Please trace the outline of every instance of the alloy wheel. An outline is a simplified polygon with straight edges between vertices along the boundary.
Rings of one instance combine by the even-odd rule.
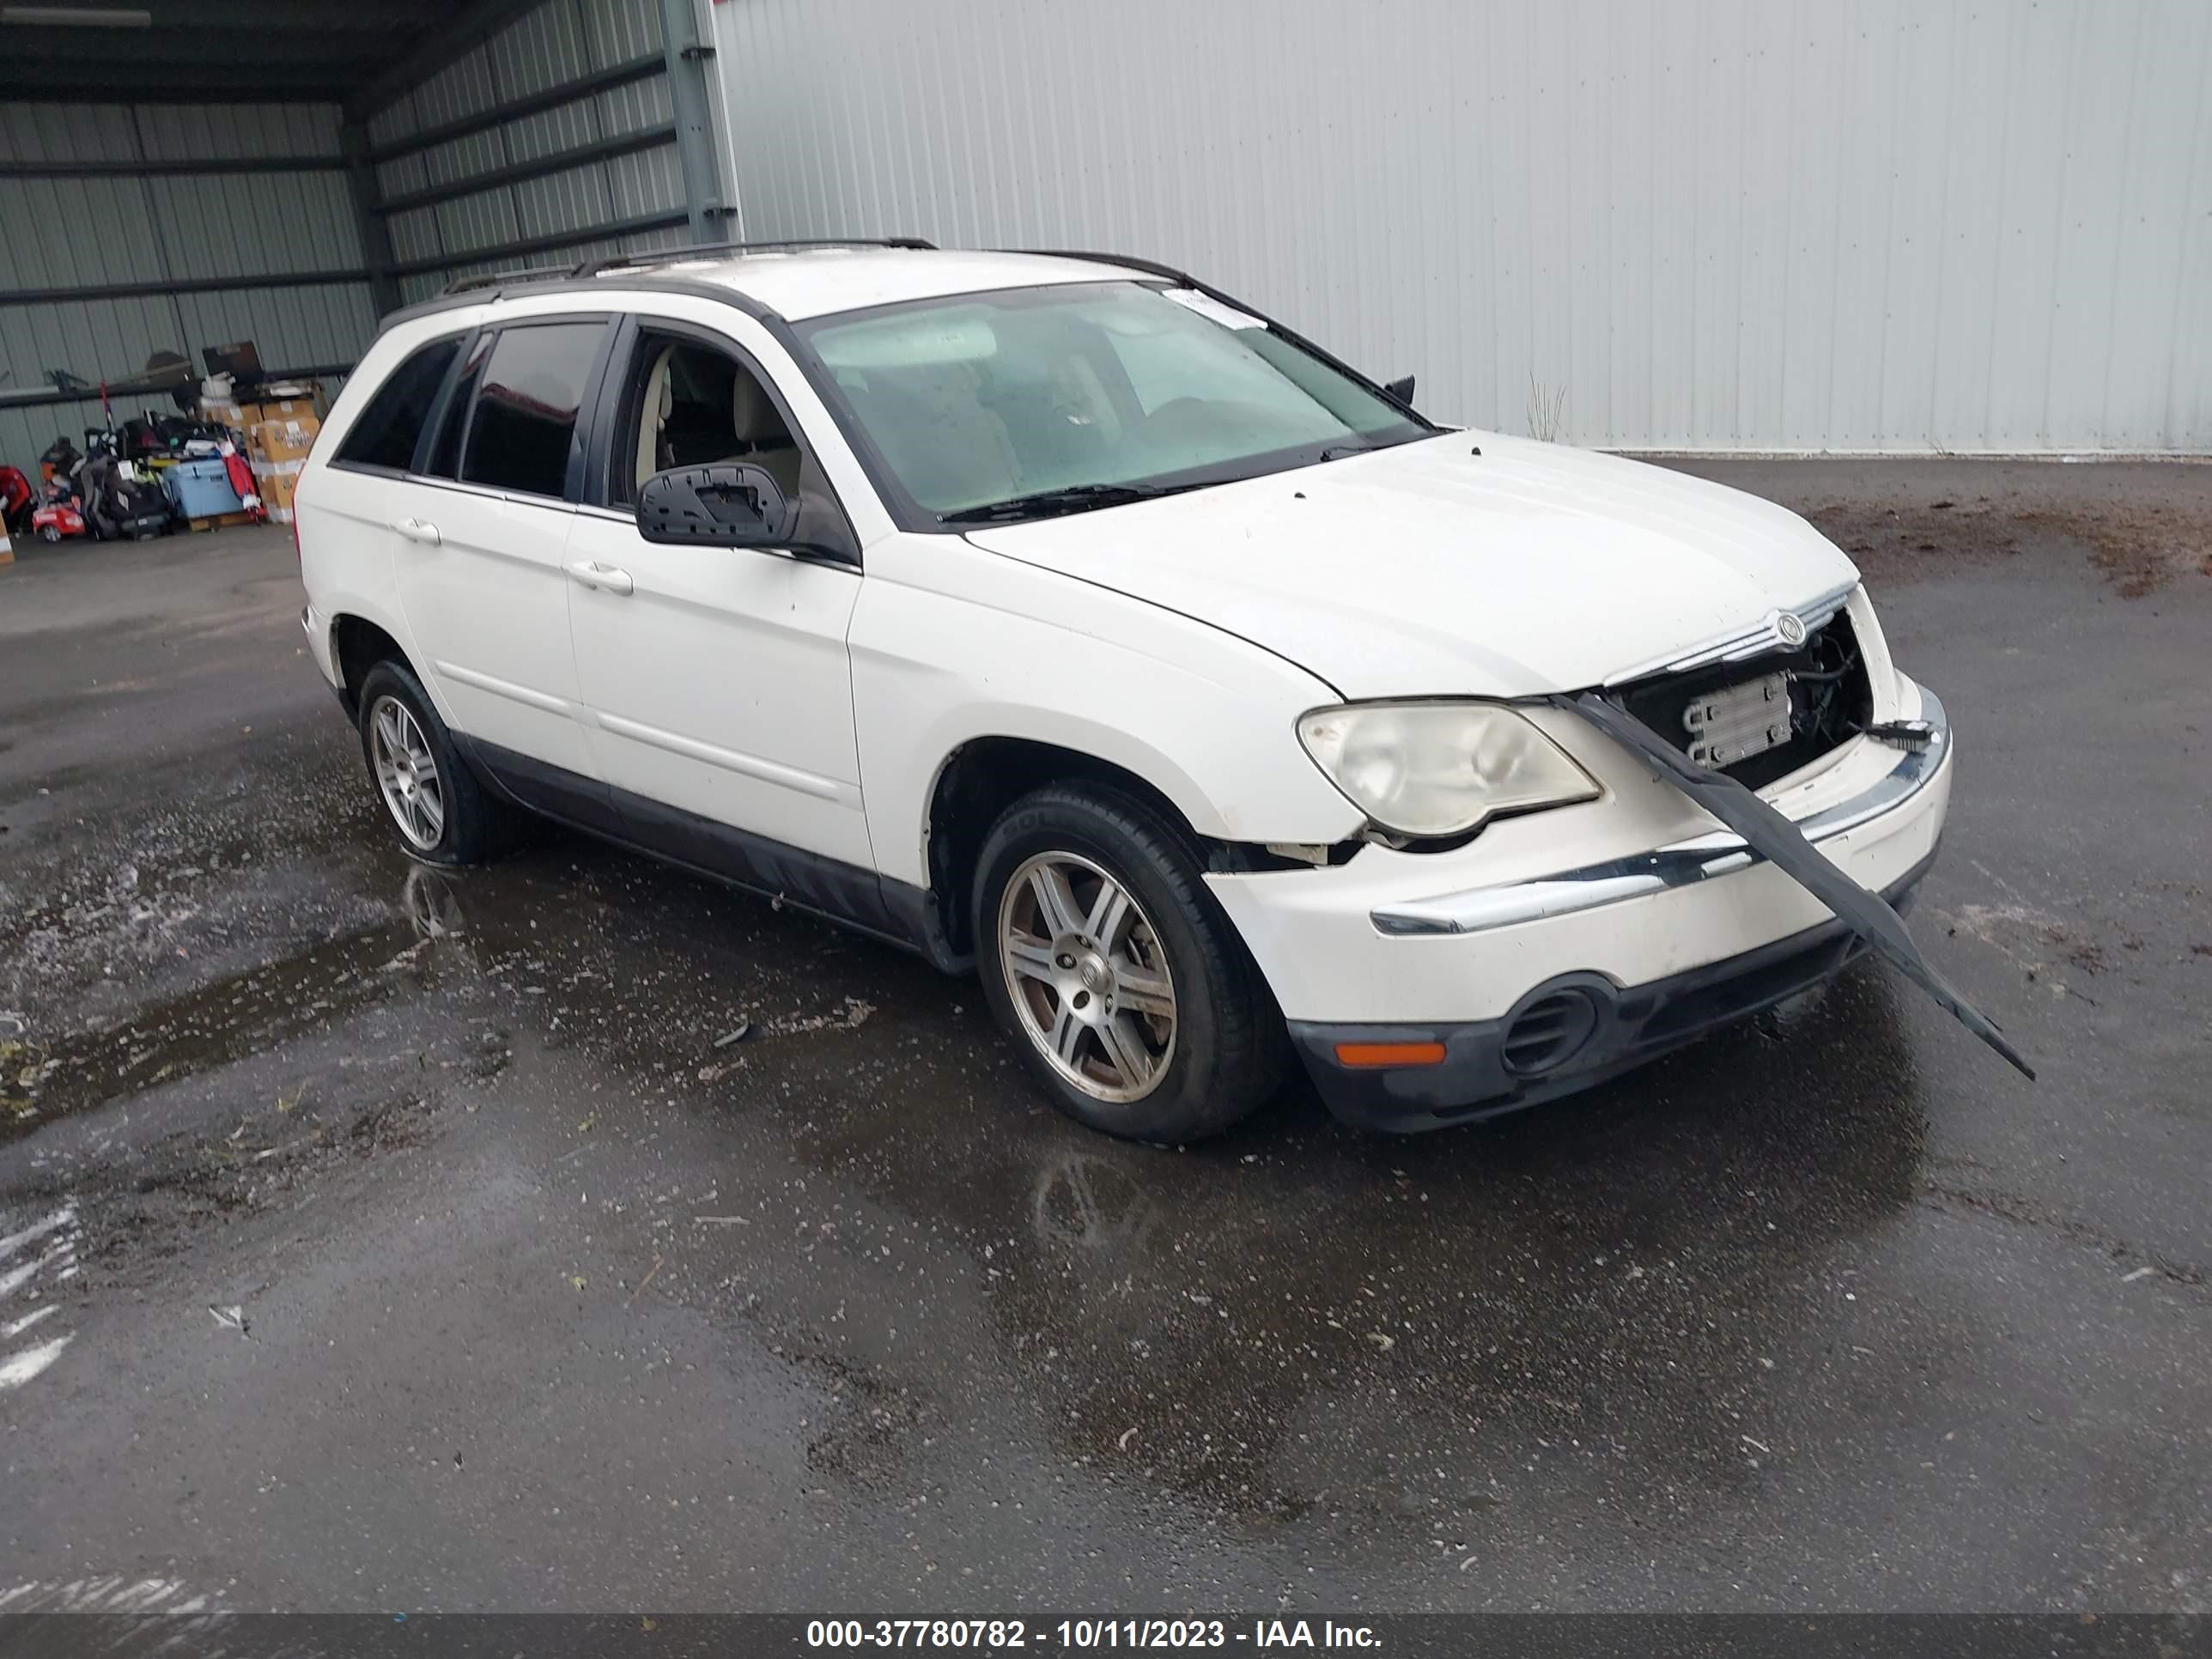
[[[370,710],[371,760],[388,811],[410,845],[420,853],[435,848],[443,833],[446,814],[445,792],[435,759],[418,722],[407,707],[394,696],[380,696]]]
[[[1099,865],[1073,853],[1054,852],[1031,856],[1013,872],[999,905],[998,939],[1001,972],[1023,1030],[1063,1080],[1103,1103],[1127,1103],[1144,1099],[1160,1084],[1173,1058],[1178,1025],[1173,974],[1159,937],[1132,893]]]

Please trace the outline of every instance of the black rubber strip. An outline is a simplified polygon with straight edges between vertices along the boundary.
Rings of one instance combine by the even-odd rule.
[[[1787,817],[1738,781],[1693,763],[1639,720],[1592,691],[1574,696],[1553,695],[1548,702],[1578,714],[1614,741],[1643,757],[1662,780],[1675,787],[1820,901],[1843,922],[1922,988],[1964,1025],[2031,1080],[2036,1073],[1993,1023],[1971,1005],[1927,963],[1899,915],[1881,896],[1861,886],[1817,849]]]

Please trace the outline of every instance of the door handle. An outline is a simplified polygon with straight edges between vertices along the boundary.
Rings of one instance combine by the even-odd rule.
[[[434,546],[441,544],[441,534],[436,526],[417,518],[410,518],[392,522],[392,527],[404,538],[421,544]]]
[[[590,561],[580,561],[568,563],[565,568],[572,579],[586,586],[623,596],[631,594],[635,587],[633,579],[626,571]]]

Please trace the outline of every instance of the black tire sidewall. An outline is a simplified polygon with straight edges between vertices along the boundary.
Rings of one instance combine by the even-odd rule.
[[[973,923],[983,990],[996,1018],[1012,1036],[1026,1067],[1064,1112],[1092,1127],[1123,1138],[1170,1145],[1200,1139],[1226,1128],[1258,1103],[1234,1078],[1237,1057],[1223,1053],[1224,1014],[1230,1001],[1251,995],[1242,942],[1205,889],[1197,864],[1178,834],[1146,805],[1116,792],[1054,786],[1035,793],[1011,806],[989,835],[979,857]],[[1078,854],[1102,866],[1133,896],[1167,952],[1177,1007],[1176,1048],[1165,1077],[1152,1094],[1135,1103],[1111,1103],[1090,1097],[1062,1079],[1026,1030],[1007,983],[997,946],[1000,904],[1008,880],[1027,859],[1049,851]]]
[[[481,855],[486,825],[480,793],[445,725],[417,678],[404,665],[388,660],[375,665],[364,678],[359,693],[359,734],[377,809],[395,841],[409,856],[426,864],[450,866],[472,862]],[[378,703],[387,697],[401,702],[413,717],[432,750],[446,812],[439,842],[428,850],[416,847],[395,822],[375,772],[370,719]]]

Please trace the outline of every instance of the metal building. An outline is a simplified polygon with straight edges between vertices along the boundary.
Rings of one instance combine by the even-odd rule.
[[[1273,312],[1378,376],[1417,372],[1424,408],[1442,418],[1620,448],[1729,451],[2212,452],[2212,8],[2200,0],[722,0],[711,13],[744,231],[753,237],[902,233],[958,245],[1108,248],[1182,264]]]
[[[625,252],[721,234],[720,198],[696,0],[143,0],[143,4],[61,5],[0,9],[0,460],[26,467],[60,433],[76,439],[100,419],[100,402],[52,391],[54,370],[90,385],[128,380],[156,350],[182,354],[199,368],[204,347],[252,339],[267,368],[337,380],[374,337],[379,315],[462,274],[500,265]],[[116,398],[118,420],[164,395]]]

